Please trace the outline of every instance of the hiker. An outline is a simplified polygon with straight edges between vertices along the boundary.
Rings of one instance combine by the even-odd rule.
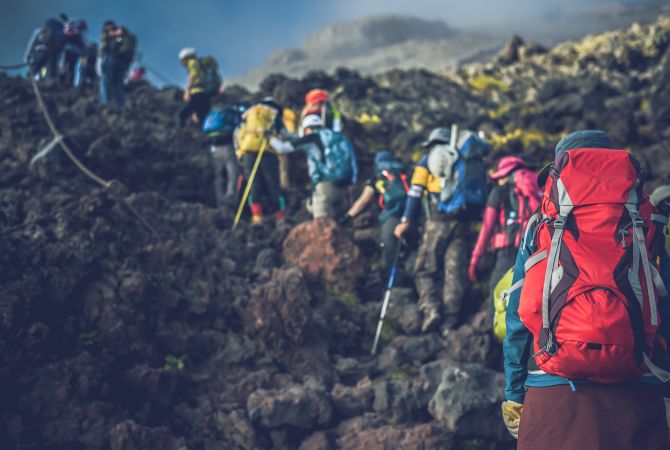
[[[201,127],[210,109],[212,97],[217,94],[221,84],[221,78],[218,71],[218,65],[213,57],[209,56],[198,58],[196,54],[196,49],[192,48],[184,48],[179,53],[179,57],[180,63],[188,70],[188,83],[183,95],[183,99],[186,104],[179,112],[178,119],[179,126],[183,126],[194,113]]]
[[[270,142],[279,153],[286,153],[295,149],[302,151],[306,154],[310,179],[312,187],[312,193],[307,205],[307,209],[315,219],[325,217],[336,218],[336,212],[346,193],[346,187],[356,182],[358,170],[353,146],[346,136],[338,132],[325,128],[320,116],[313,114],[303,118],[299,127],[303,130],[303,137],[298,139],[286,150],[282,150],[282,144],[274,140]]]
[[[80,59],[79,68],[79,82],[78,86],[82,91],[94,86],[97,79],[96,67],[96,63],[98,51],[98,47],[96,43],[88,43],[84,56]]]
[[[235,105],[227,107],[215,106],[208,114],[203,125],[203,130],[206,134],[210,143],[210,148],[213,161],[215,176],[215,195],[217,207],[235,207],[238,200],[239,184],[241,184],[242,172],[236,157],[233,139],[235,130],[242,122],[242,114],[246,109],[244,105]]]
[[[56,79],[58,76],[58,65],[60,57],[65,41],[65,36],[63,30],[64,25],[61,20],[52,18],[46,21],[43,26],[35,30],[30,40],[26,51],[25,60],[29,67],[30,73],[40,78]]]
[[[359,197],[340,221],[343,226],[349,222],[377,199],[381,210],[378,218],[380,226],[379,237],[385,274],[389,274],[394,262],[394,258],[399,241],[394,232],[397,225],[399,224],[404,211],[409,185],[403,164],[388,151],[380,151],[375,155],[374,166],[374,176],[367,181]],[[403,235],[411,248],[416,244],[416,227],[412,227]]]
[[[127,81],[134,83],[140,83],[146,81],[146,69],[142,66],[137,66],[132,69],[129,76],[129,80]]]
[[[106,105],[113,99],[120,110],[125,106],[125,90],[124,81],[128,70],[134,58],[137,41],[136,37],[126,29],[128,28],[118,26],[114,21],[108,20],[104,22],[99,46],[101,70],[101,80],[100,84],[101,104]]]
[[[472,222],[478,218],[486,199],[486,169],[482,158],[490,151],[490,147],[473,133],[468,131],[453,134],[448,128],[437,128],[432,130],[427,141],[422,144],[429,152],[420,159],[415,167],[403,214],[394,234],[400,239],[416,219],[424,191],[428,191],[427,218],[415,265],[415,283],[419,298],[419,307],[423,313],[422,331],[426,333],[442,323],[442,332],[446,333],[457,324],[467,284],[468,233]]]
[[[305,99],[305,106],[300,115],[300,124],[307,115],[316,115],[320,117],[324,127],[332,130],[336,132],[342,132],[342,123],[341,114],[337,108],[330,101],[330,95],[327,90],[317,89],[313,89],[306,94]],[[301,125],[298,131],[299,138],[303,136],[305,131]]]
[[[670,374],[658,366],[667,366],[668,354],[662,340],[670,340],[670,311],[667,294],[660,285],[670,282],[670,264],[661,239],[668,218],[657,214],[641,187],[641,167],[628,152],[616,149],[605,132],[596,129],[571,133],[556,145],[554,162],[539,173],[538,184],[545,190],[541,210],[530,219],[517,256],[506,318],[507,334],[503,344],[506,385],[502,413],[508,429],[518,440],[518,449],[670,449],[664,401],[657,377],[667,380]]]
[[[277,221],[284,220],[284,199],[280,192],[279,173],[279,163],[276,152],[270,144],[271,139],[276,147],[283,142],[280,138],[287,136],[282,117],[282,107],[276,103],[273,99],[269,97],[253,105],[242,114],[243,121],[236,131],[234,136],[237,156],[241,161],[246,182],[251,184],[249,195],[247,199],[252,215],[252,223],[260,223],[263,219],[264,210],[266,206],[272,210]],[[263,154],[256,173],[251,177],[255,163],[262,148]]]
[[[78,60],[86,54],[87,48],[84,35],[88,28],[85,20],[75,19],[70,19],[64,25],[65,44],[63,49],[64,57],[63,81],[66,86],[70,87],[74,86],[76,69]]]
[[[497,182],[497,186],[491,190],[488,197],[481,229],[474,249],[470,258],[469,271],[469,278],[473,283],[477,281],[477,267],[487,248],[491,248],[495,253],[495,263],[489,279],[490,303],[489,308],[493,317],[494,290],[498,282],[502,277],[514,264],[522,233],[530,217],[540,204],[540,190],[537,184],[537,173],[525,168],[525,162],[520,157],[508,156],[500,159],[497,170],[490,175],[491,179]]]

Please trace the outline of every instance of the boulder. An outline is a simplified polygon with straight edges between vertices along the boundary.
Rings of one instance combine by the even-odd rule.
[[[283,251],[284,259],[289,263],[299,267],[312,277],[320,280],[330,287],[346,292],[350,292],[354,290],[364,268],[364,259],[359,249],[351,240],[344,229],[338,226],[334,220],[327,218],[320,218],[297,225],[290,233],[283,244]]]
[[[175,438],[166,427],[159,427],[153,428],[137,424],[131,420],[127,420],[116,425],[110,430],[110,439],[109,444],[111,450],[138,450],[153,449],[176,450],[188,450],[182,439]]]
[[[333,411],[332,405],[326,393],[318,389],[297,385],[278,390],[271,390],[259,389],[250,395],[247,402],[247,412],[251,421],[265,428],[272,429],[289,426],[305,429],[309,429],[313,427],[326,425],[331,419]]]
[[[365,430],[355,433],[342,435],[337,441],[338,447],[350,450],[393,450],[397,449],[434,450],[447,450],[454,449],[452,435],[446,430],[434,424],[429,423],[408,427],[402,427],[386,426],[379,428]]]
[[[441,424],[451,431],[459,435],[469,435],[503,439],[507,438],[508,433],[502,420],[500,409],[501,403],[504,399],[504,374],[493,371],[483,366],[474,364],[452,365],[446,368],[442,376],[442,380],[430,402],[429,407],[430,414]]]

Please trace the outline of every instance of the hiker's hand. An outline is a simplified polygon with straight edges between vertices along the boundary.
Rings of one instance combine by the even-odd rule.
[[[469,267],[468,273],[470,281],[473,283],[477,282],[477,276],[476,272],[479,261],[478,258],[473,257],[470,262]]]
[[[346,226],[351,222],[352,216],[348,214],[350,213],[345,213],[338,221],[339,225],[344,226]]]
[[[400,223],[395,227],[394,234],[398,239],[401,239],[404,234],[409,228],[410,225],[408,221],[404,223]]]
[[[183,96],[183,101],[185,102],[189,102],[190,100],[190,92],[187,90],[185,90]]]
[[[523,409],[523,404],[512,401],[507,400],[502,403],[502,416],[505,424],[508,430],[512,436],[516,439],[518,439],[519,425]]]

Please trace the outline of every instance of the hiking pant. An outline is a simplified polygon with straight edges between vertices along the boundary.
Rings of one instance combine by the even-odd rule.
[[[45,62],[46,70],[45,78],[53,79],[57,79],[59,75],[59,62],[61,50],[59,49],[48,49],[46,54],[46,58]]]
[[[248,199],[248,204],[261,203],[272,211],[283,210],[279,181],[279,165],[277,156],[269,152],[264,152],[259,166],[251,187]],[[258,153],[254,152],[245,152],[242,158],[242,164],[245,178],[248,184],[251,174]]]
[[[215,176],[215,191],[217,207],[228,206],[236,206],[238,195],[238,187],[237,185],[241,172],[232,143],[230,144],[213,144],[211,147]]]
[[[63,76],[64,84],[70,87],[74,85],[76,65],[78,60],[80,56],[79,53],[69,51],[65,51],[64,56],[64,72]]]
[[[108,55],[104,57],[101,73],[102,71],[100,86],[101,103],[106,106],[114,99],[118,108],[121,109],[125,106],[125,90],[124,81],[128,65],[113,55]]]
[[[184,126],[187,121],[195,112],[199,126],[201,126],[210,110],[211,104],[211,95],[202,92],[200,93],[196,93],[191,95],[189,100],[180,111],[178,121],[180,126]]]
[[[452,220],[433,220],[426,221],[421,243],[418,251],[415,268],[415,282],[417,291],[419,295],[419,308],[425,315],[432,310],[439,312],[441,305],[443,325],[451,327],[457,323],[467,285],[468,276],[467,271],[468,267],[469,247],[467,242],[469,223]]]
[[[307,205],[307,210],[312,214],[314,219],[323,217],[336,218],[336,207],[343,199],[345,192],[345,188],[340,187],[330,182],[321,182],[316,184],[313,190],[312,195]]]
[[[494,303],[495,305],[494,291],[497,284],[511,267],[513,267],[516,261],[517,249],[510,247],[509,248],[497,249],[495,256],[495,263],[489,279],[489,304],[488,306],[491,318],[493,318],[494,312]]]
[[[528,387],[520,420],[517,450],[573,450],[578,449],[601,450],[627,450],[631,449],[666,450],[670,449],[665,407],[661,386],[637,381],[625,383],[609,384],[587,383],[576,385],[576,391],[572,392],[568,385],[561,385],[542,387]]]

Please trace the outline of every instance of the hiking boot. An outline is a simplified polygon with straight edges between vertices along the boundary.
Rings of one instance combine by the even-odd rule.
[[[433,330],[440,322],[440,316],[436,309],[430,309],[425,315],[421,328],[422,333],[426,333]]]

